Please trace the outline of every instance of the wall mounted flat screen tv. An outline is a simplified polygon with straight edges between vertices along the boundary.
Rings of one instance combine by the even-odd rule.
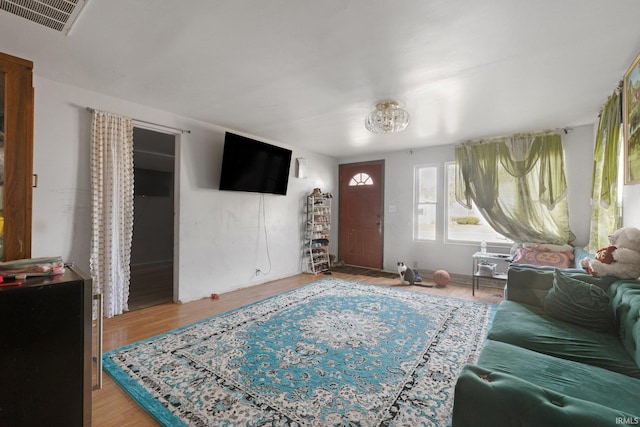
[[[286,195],[288,183],[292,151],[287,149],[272,145],[228,132],[226,132],[225,137],[220,184],[220,190],[266,193]]]

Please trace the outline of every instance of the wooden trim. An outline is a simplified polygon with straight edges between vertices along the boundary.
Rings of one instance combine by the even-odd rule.
[[[623,117],[624,164],[624,182],[626,185],[631,184],[636,184],[640,183],[640,178],[638,170],[638,159],[635,159],[634,165],[632,165],[632,142],[636,147],[636,155],[640,148],[638,147],[638,129],[631,135],[631,116],[635,109],[633,103],[637,106],[638,102],[632,94],[634,86],[638,81],[637,74],[633,72],[637,71],[640,64],[640,53],[635,59],[626,72],[623,78],[623,91],[622,95]],[[636,79],[635,82],[629,80],[635,75]],[[633,136],[636,141],[631,141]]]
[[[0,52],[0,62],[7,62],[24,67],[25,67],[31,70],[33,69],[33,62],[28,60],[17,57],[4,53]],[[0,67],[2,66],[1,64]]]

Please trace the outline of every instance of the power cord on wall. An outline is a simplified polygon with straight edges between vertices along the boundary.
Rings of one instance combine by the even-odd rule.
[[[263,272],[260,268],[256,267],[256,276],[261,274],[266,275],[270,274],[272,267],[271,259],[269,250],[268,233],[267,234],[266,215],[265,202],[264,193],[261,196],[261,209],[263,226],[265,239],[267,258],[268,258],[269,268],[267,272]],[[260,211],[259,213],[259,223],[260,221]]]

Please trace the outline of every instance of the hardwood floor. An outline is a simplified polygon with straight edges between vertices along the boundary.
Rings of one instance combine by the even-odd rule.
[[[131,311],[137,310],[148,307],[173,301],[173,261],[166,262],[157,262],[142,264],[132,264],[131,268],[130,291],[128,305]]]
[[[295,276],[244,289],[223,294],[217,300],[205,299],[183,304],[168,303],[130,312],[105,320],[103,346],[105,352],[188,324],[265,298],[309,283],[328,276],[301,274]],[[99,427],[154,426],[159,425],[142,409],[105,373],[103,377],[103,388],[92,393],[92,424]],[[430,288],[415,286],[400,286],[398,279],[334,273],[332,277],[337,277],[382,285],[392,286],[419,291],[492,303],[499,303],[503,297],[501,289],[485,287],[480,287],[472,298],[470,286],[451,284],[443,288]]]

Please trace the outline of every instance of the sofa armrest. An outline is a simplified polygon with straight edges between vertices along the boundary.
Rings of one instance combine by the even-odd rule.
[[[536,385],[511,375],[488,370],[474,365],[466,365],[458,378],[455,388],[452,427],[480,427],[513,426],[532,427],[536,426],[589,427],[615,426],[621,424],[620,419],[637,423],[640,418],[640,414],[628,414],[609,407],[564,395]]]
[[[610,287],[609,293],[619,335],[625,348],[634,359],[637,365],[640,366],[640,280],[619,280]]]

